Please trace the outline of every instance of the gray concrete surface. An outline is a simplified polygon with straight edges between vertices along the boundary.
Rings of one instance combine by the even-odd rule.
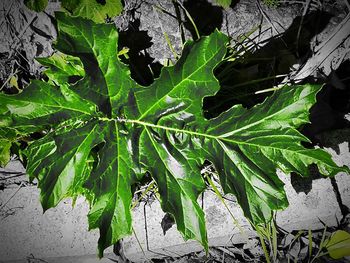
[[[99,234],[97,230],[88,232],[87,220],[88,204],[81,198],[78,199],[73,210],[71,200],[68,199],[63,201],[55,208],[49,210],[44,213],[39,202],[39,190],[34,186],[20,187],[16,186],[0,192],[0,203],[4,203],[16,192],[15,196],[1,209],[1,218],[0,231],[1,235],[0,244],[0,260],[12,260],[25,259],[32,255],[37,258],[44,258],[70,256],[96,254],[97,242]],[[105,252],[111,252],[111,249]]]
[[[47,259],[51,262],[56,262],[54,258],[63,257],[94,255],[96,251],[98,232],[95,230],[88,232],[86,215],[89,207],[83,199],[78,199],[74,209],[72,209],[70,200],[65,200],[56,207],[42,214],[42,209],[39,203],[39,193],[35,186],[21,188],[7,204],[1,214],[0,238],[0,259],[5,260],[24,260],[32,255],[37,258]],[[160,208],[159,203],[155,201],[151,204],[142,204],[134,210],[134,228],[141,245],[146,255],[144,255],[134,235],[124,240],[124,248],[126,255],[132,260],[141,262],[145,257],[151,258],[164,255],[177,256],[202,249],[198,243],[194,241],[184,242],[174,225],[164,236],[160,224],[164,214]],[[308,194],[298,193],[292,187],[288,176],[280,175],[285,182],[290,205],[286,210],[277,213],[277,222],[279,226],[287,230],[306,229],[318,229],[322,228],[321,220],[329,226],[334,226],[341,217],[341,213],[331,185],[329,179],[321,179],[313,181],[312,189]],[[235,202],[227,202],[234,215],[244,230],[243,235],[233,221],[225,207],[212,192],[205,192],[203,206],[206,213],[207,226],[210,246],[223,246],[246,242],[248,238],[254,236],[249,225],[242,215],[242,211]],[[0,199],[3,204],[14,192],[18,190],[18,186],[0,191]],[[145,222],[145,215],[147,220],[148,248],[146,239]],[[113,249],[109,248],[106,253],[111,253]],[[144,213],[145,206],[146,216]]]
[[[319,135],[320,140],[326,145],[327,151],[331,154],[334,161],[339,165],[346,165],[350,167],[350,145],[349,141],[350,135],[350,129],[344,129],[340,130],[336,130]],[[340,173],[335,176],[336,181],[339,192],[341,196],[341,201],[343,205],[347,207],[350,212],[350,176],[344,173]]]

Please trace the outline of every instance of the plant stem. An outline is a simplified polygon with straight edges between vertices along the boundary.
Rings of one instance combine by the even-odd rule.
[[[152,181],[149,185],[142,193],[140,197],[141,198],[139,198],[136,200],[135,201],[132,205],[131,210],[133,210],[142,199],[148,192],[154,188],[155,182],[156,181]]]
[[[263,249],[266,260],[267,263],[271,263],[269,254],[266,247],[264,238],[261,232],[260,231],[259,227],[256,228],[262,247],[262,249]]]
[[[246,234],[244,230],[241,226],[238,221],[235,217],[226,203],[223,197],[216,186],[215,185],[211,179],[208,175],[209,174],[205,173],[204,174],[208,181],[210,185],[213,189],[215,193],[219,198],[220,200],[223,204],[229,213],[234,223],[238,228],[240,232],[245,238],[247,240],[248,240],[248,236]]]

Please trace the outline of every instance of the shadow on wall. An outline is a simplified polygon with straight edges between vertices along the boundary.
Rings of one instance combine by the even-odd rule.
[[[326,78],[326,83],[321,91],[317,96],[317,102],[310,112],[310,124],[305,125],[302,130],[303,134],[310,138],[313,144],[323,147],[331,148],[339,154],[339,144],[349,140],[350,136],[350,122],[345,117],[350,111],[350,60],[344,61],[344,62]],[[309,192],[311,188],[312,179],[292,177],[292,184],[297,192]],[[332,180],[332,184],[336,189],[336,184],[333,177]]]
[[[154,58],[153,58],[148,54],[146,49],[152,46],[151,38],[146,30],[139,30],[140,24],[140,19],[136,19],[130,22],[127,30],[119,33],[118,47],[119,51],[125,47],[129,48],[128,54],[128,59],[121,55],[120,57],[122,61],[130,66],[131,76],[136,82],[144,86],[147,86],[151,84],[155,78],[159,76],[162,65],[158,62],[154,62]]]
[[[252,39],[248,44],[252,46],[242,57],[234,61],[224,63],[215,70],[215,74],[219,81],[222,89],[214,96],[205,98],[203,107],[206,118],[212,118],[236,104],[242,104],[246,107],[251,107],[258,103],[262,102],[270,93],[253,94],[257,91],[271,88],[277,85],[282,81],[284,77],[275,77],[279,75],[288,74],[294,64],[305,62],[312,54],[310,47],[310,42],[313,37],[324,29],[331,18],[330,14],[318,11],[310,13],[302,19],[301,17],[296,17],[290,27],[282,34],[267,40],[267,43],[262,47],[257,46]],[[240,43],[236,43],[238,48],[244,48]],[[298,31],[301,26],[301,30],[298,38]]]
[[[195,0],[197,1],[190,0],[186,0],[183,4],[184,6],[191,16],[199,32],[200,36],[204,36],[209,35],[216,29],[220,29],[223,21],[223,11],[221,7],[215,6],[209,3],[205,0]],[[193,39],[197,39],[196,33],[192,24],[189,20],[187,16],[185,16],[185,22],[184,24],[186,29],[189,30],[192,35]]]
[[[231,7],[232,9],[236,7],[235,6],[241,1],[239,0],[232,0],[230,5],[230,9]]]
[[[311,119],[311,124],[306,125],[303,130],[303,134],[307,136],[315,143],[328,147],[333,147],[342,142],[340,137],[338,141],[332,141],[331,145],[329,141],[324,139],[324,136],[318,136],[322,133],[331,130],[350,128],[350,122],[345,117],[345,115],[350,113],[350,61],[348,60],[340,64],[339,68],[334,71],[327,77],[326,82],[322,90],[317,97],[317,103],[311,110],[310,121]]]

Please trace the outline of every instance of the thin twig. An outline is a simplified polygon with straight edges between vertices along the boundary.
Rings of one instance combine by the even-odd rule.
[[[0,24],[0,29],[3,24],[7,16],[11,10],[13,5],[15,1],[11,1],[11,3],[6,13],[2,18]],[[6,4],[4,1],[5,5],[6,5]]]
[[[144,250],[141,244],[134,228],[132,226],[132,230],[134,235],[141,250],[146,260],[149,261],[149,259],[148,259]]]
[[[299,44],[300,36],[302,28],[302,25],[304,21],[304,17],[305,17],[309,9],[311,2],[311,0],[307,0],[306,4],[304,8],[300,23],[298,29],[296,41],[296,51],[298,58],[299,56]]]
[[[0,208],[0,212],[11,200],[19,191],[23,186],[23,185],[22,181],[21,183],[15,192],[9,197],[7,201],[3,204],[2,205]]]
[[[147,202],[145,202],[144,206],[143,210],[144,208],[144,218],[145,232],[147,252],[148,251],[152,253],[157,254],[159,255],[168,257],[170,255],[168,255],[161,253],[151,250],[149,246],[148,235],[147,218],[146,208]]]
[[[185,13],[187,17],[191,23],[194,29],[196,34],[196,38],[198,39],[200,38],[200,34],[196,25],[194,21],[194,20],[191,15],[187,10],[181,3],[177,1],[177,2],[181,8],[182,8]]]
[[[172,0],[175,11],[176,17],[178,21],[178,22],[180,33],[182,44],[183,46],[186,41],[185,34],[184,21],[183,23],[181,13],[179,7],[179,6],[176,0]]]
[[[15,72],[9,75],[9,77],[8,77],[0,88],[0,90],[1,92],[6,85],[11,79],[12,77],[18,73],[18,70],[15,71]]]
[[[347,7],[349,12],[350,12],[350,4],[348,0],[344,0],[344,2]]]
[[[2,178],[0,178],[0,181],[2,181],[17,177],[25,175],[25,173],[17,173],[17,174],[10,176]],[[0,173],[4,173],[5,172],[1,172],[0,170]],[[14,173],[10,173],[8,174],[12,174]]]
[[[276,27],[272,22],[271,20],[266,14],[262,8],[259,0],[255,1],[257,2],[257,6],[259,10],[262,15],[271,26],[274,30],[276,34],[280,35],[279,29],[278,31]],[[283,43],[287,46],[285,42],[281,39]]]
[[[163,25],[158,14],[156,10],[157,8],[155,5],[153,8],[153,11],[155,15],[156,16],[159,23],[160,27],[162,31],[168,46],[171,52],[172,52],[175,59],[178,60],[179,56],[175,50],[170,40],[168,35],[165,30],[164,31]]]

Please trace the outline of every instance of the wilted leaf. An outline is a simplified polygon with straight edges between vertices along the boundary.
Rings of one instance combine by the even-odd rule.
[[[18,81],[18,80],[17,76],[13,75],[13,77],[12,75],[9,81],[10,86],[13,87],[14,87],[18,90],[19,90]]]
[[[339,259],[346,256],[350,256],[350,235],[348,232],[341,230],[337,230],[337,231],[333,233],[331,237],[325,246],[328,251],[330,256],[334,259]]]
[[[350,171],[345,167],[338,167],[332,160],[329,154],[320,149],[306,149],[300,143],[309,140],[296,130],[308,121],[308,111],[315,102],[316,93],[322,88],[317,85],[285,87],[277,91],[263,103],[248,110],[238,104],[215,118],[208,120],[203,117],[202,102],[204,97],[215,95],[221,87],[212,72],[226,53],[227,36],[217,31],[196,41],[188,41],[185,45],[181,57],[174,66],[163,68],[159,78],[149,87],[139,86],[131,77],[127,66],[120,62],[117,55],[118,34],[113,25],[98,25],[89,20],[69,17],[62,13],[56,13],[59,34],[55,48],[70,56],[78,57],[84,66],[84,73],[80,71],[78,62],[65,68],[52,58],[43,61],[50,68],[46,73],[50,79],[49,83],[34,81],[19,95],[0,95],[0,125],[14,129],[21,134],[45,130],[47,135],[29,145],[27,152],[28,162],[27,171],[32,178],[38,178],[44,210],[57,205],[62,198],[84,194],[92,204],[88,216],[89,228],[100,228],[99,253],[131,232],[131,214],[132,186],[148,171],[157,183],[162,209],[173,216],[178,229],[185,239],[196,239],[208,250],[208,244],[203,211],[197,202],[198,195],[206,188],[200,172],[205,159],[211,161],[217,170],[224,191],[235,195],[247,218],[254,224],[265,223],[271,219],[272,210],[285,208],[288,204],[282,181],[276,176],[276,167],[287,173],[293,171],[305,176],[309,175],[308,166],[315,163],[323,175],[331,176],[341,171]],[[82,79],[70,84],[65,81],[77,73]]]

